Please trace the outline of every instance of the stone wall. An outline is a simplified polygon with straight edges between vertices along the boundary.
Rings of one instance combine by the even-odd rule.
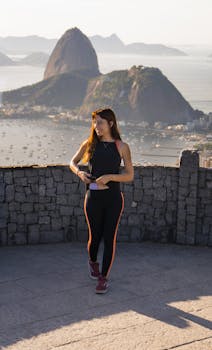
[[[163,242],[174,242],[184,244],[212,245],[212,169],[204,168],[199,168],[199,154],[195,151],[183,151],[180,162],[180,167],[148,166],[135,166],[135,175],[133,183],[122,183],[121,188],[124,194],[125,202],[125,208],[119,225],[118,241],[125,241],[130,242],[148,240]],[[30,244],[71,241],[87,241],[88,230],[83,210],[85,186],[76,175],[71,172],[68,166],[59,166],[37,167],[30,167],[0,168],[0,245]]]

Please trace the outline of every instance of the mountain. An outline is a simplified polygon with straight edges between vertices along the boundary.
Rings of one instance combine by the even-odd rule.
[[[133,54],[148,55],[152,55],[171,56],[186,56],[187,54],[182,51],[178,49],[168,47],[164,45],[158,44],[151,44],[137,43],[133,43],[125,46],[125,52]]]
[[[95,36],[89,37],[96,51],[99,52],[117,53],[128,54],[153,55],[183,56],[187,55],[183,51],[160,44],[152,44],[138,43],[134,43],[126,45],[120,40],[116,34],[114,34],[105,38],[101,36]]]
[[[97,57],[96,53],[89,39],[77,28],[73,28],[65,32],[65,33],[59,40],[56,45],[50,57],[46,67],[44,75],[44,80],[52,76],[63,73],[69,73],[75,71],[85,71],[88,76],[93,77],[99,75],[99,71]]]
[[[133,43],[131,44],[125,45],[116,34],[112,34],[111,36],[107,37],[103,37],[99,35],[92,36],[89,38],[94,48],[97,52],[120,53],[125,54],[130,53],[135,54],[162,55],[186,55],[185,52],[180,49],[173,48],[158,44]],[[4,38],[0,37],[0,47],[2,52],[11,54],[18,53],[26,53],[30,54],[34,52],[45,52],[50,54],[54,48],[58,40],[59,39],[49,39],[41,37],[34,35],[35,36],[17,37],[12,37],[14,36]]]
[[[0,37],[0,45],[1,49],[4,53],[13,54],[30,54],[34,52],[45,52],[50,53],[53,49],[57,41],[57,39],[48,39],[34,35],[32,36],[18,37],[12,36],[6,37],[4,38]]]
[[[0,52],[0,66],[7,66],[16,65],[16,62],[15,62],[9,58],[9,57],[4,54]]]
[[[67,108],[74,109],[82,104],[83,100],[85,96],[89,78],[84,75],[86,74],[81,75],[80,72],[74,72],[72,73],[66,73],[57,75],[41,81],[32,85],[20,88],[13,90],[3,92],[2,96],[2,100],[3,104],[21,104],[26,103],[30,105],[60,106]]]
[[[112,34],[111,36],[103,38],[102,36],[98,35],[90,37],[90,39],[94,47],[97,52],[105,52],[122,53],[125,51],[125,47],[124,43],[120,40],[116,34]]]
[[[78,108],[78,115],[86,117],[94,110],[100,107],[111,106],[119,116],[119,119],[132,122],[137,122],[146,121],[152,123],[159,121],[170,123],[183,123],[191,121],[197,117],[197,113],[183,97],[175,87],[162,73],[159,69],[150,67],[138,66],[134,66],[128,70],[114,71],[104,75],[100,75],[95,78],[86,77],[84,72],[76,72],[60,74],[49,78],[35,84],[11,91],[3,92],[3,104],[11,103],[18,104],[22,103],[35,104],[50,106],[61,106],[72,109]]]
[[[46,66],[47,63],[49,59],[49,55],[45,53],[41,52],[36,52],[34,53],[33,53],[20,60],[18,63],[19,65],[23,65],[40,66]]]
[[[134,66],[129,70],[114,71],[91,80],[88,85],[87,92],[79,112],[82,115],[86,116],[99,107],[110,106],[118,113],[120,119],[127,121],[147,121],[150,123],[157,121],[172,123],[182,123],[193,120],[197,116],[195,112],[189,104],[175,87],[162,73],[159,69],[155,68],[140,66]]]

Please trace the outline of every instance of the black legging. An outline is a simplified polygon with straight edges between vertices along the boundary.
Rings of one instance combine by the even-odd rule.
[[[124,198],[123,193],[119,191],[105,190],[87,190],[85,197],[84,206],[84,210],[88,226],[89,234],[89,238],[87,247],[89,255],[91,261],[95,262],[97,259],[98,249],[102,236],[104,240],[104,249],[102,265],[102,275],[108,277],[110,270],[112,266],[115,254],[116,243],[116,239],[118,227],[122,212],[124,208]]]

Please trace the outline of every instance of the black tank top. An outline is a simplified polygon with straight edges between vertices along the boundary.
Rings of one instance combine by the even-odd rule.
[[[114,142],[99,141],[96,145],[93,155],[89,162],[89,167],[91,175],[96,177],[100,177],[101,175],[112,174],[119,174],[121,161],[121,157],[119,152],[117,146],[116,142]],[[120,182],[111,181],[106,184],[108,185],[110,190],[120,190]]]

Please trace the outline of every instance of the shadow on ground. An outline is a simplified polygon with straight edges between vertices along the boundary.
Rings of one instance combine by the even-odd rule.
[[[121,315],[128,312],[133,312],[143,316],[143,324],[157,320],[181,329],[188,327],[190,321],[207,329],[212,329],[212,322],[202,316],[196,314],[195,303],[198,299],[198,307],[201,307],[201,297],[211,296],[212,288],[211,270],[212,262],[211,248],[156,244],[146,242],[137,244],[117,243],[116,255],[110,277],[110,289],[106,295],[95,295],[95,281],[90,280],[87,273],[87,259],[86,244],[78,243],[53,244],[32,246],[4,247],[0,248],[0,345],[5,348],[21,340],[26,339],[87,320],[100,319],[112,315]]]

